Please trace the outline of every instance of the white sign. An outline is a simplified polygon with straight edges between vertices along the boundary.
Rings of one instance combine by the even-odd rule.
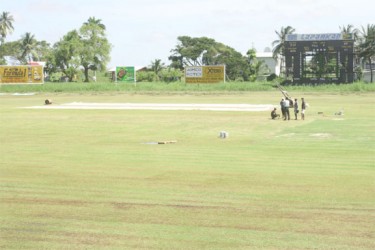
[[[313,41],[332,40],[344,40],[344,38],[343,34],[339,33],[326,33],[322,34],[288,34],[286,38],[286,41]],[[349,36],[347,39],[349,38],[350,40]]]
[[[187,67],[186,70],[186,77],[203,77],[203,68],[201,67]]]

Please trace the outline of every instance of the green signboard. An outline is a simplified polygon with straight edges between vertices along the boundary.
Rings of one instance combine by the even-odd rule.
[[[136,81],[135,68],[134,66],[117,66],[116,69],[116,82],[134,82]]]

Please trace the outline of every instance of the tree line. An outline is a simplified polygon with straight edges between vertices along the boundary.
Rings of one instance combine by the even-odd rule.
[[[57,72],[62,72],[64,76],[68,77],[69,81],[73,81],[77,74],[82,70],[84,74],[84,81],[89,82],[89,70],[105,70],[110,59],[111,45],[108,40],[105,33],[106,26],[101,23],[101,20],[91,16],[78,30],[73,30],[64,35],[61,39],[52,46],[45,41],[38,41],[35,36],[28,32],[19,40],[12,42],[5,42],[5,37],[14,30],[13,26],[14,18],[7,12],[3,12],[0,18],[1,47],[0,60],[0,64],[6,64],[5,55],[23,64],[26,64],[31,61],[46,61],[45,70],[50,75]]]
[[[82,71],[84,75],[84,81],[89,82],[89,71],[105,71],[110,58],[111,45],[106,36],[106,28],[99,18],[91,17],[79,29],[73,30],[64,35],[59,41],[52,45],[45,41],[39,41],[29,32],[22,36],[18,41],[6,42],[6,36],[14,31],[13,24],[15,20],[9,12],[3,12],[0,17],[0,65],[6,64],[5,56],[26,64],[31,61],[46,61],[45,71],[50,75],[59,71],[71,81]],[[171,51],[169,58],[171,63],[167,66],[159,59],[152,60],[147,71],[137,74],[137,79],[141,81],[172,81],[178,79],[183,75],[183,71],[186,66],[221,65],[226,65],[226,76],[228,81],[255,81],[259,76],[270,75],[270,70],[264,62],[256,58],[256,49],[250,48],[245,55],[226,45],[207,37],[199,37],[179,36],[177,44]],[[351,25],[340,27],[341,32],[354,34],[357,59],[368,62],[371,68],[375,55],[375,25],[371,24],[361,29],[356,29]],[[277,38],[273,43],[273,57],[281,61],[280,72],[283,72],[285,41],[287,35],[295,32],[294,28],[288,26],[276,32]],[[372,67],[371,72],[371,82],[372,80]]]

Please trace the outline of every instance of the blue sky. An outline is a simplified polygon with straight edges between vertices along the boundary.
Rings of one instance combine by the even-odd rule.
[[[253,47],[261,53],[267,47],[271,47],[272,41],[278,39],[274,31],[289,25],[296,29],[296,33],[336,33],[340,31],[339,27],[351,24],[358,28],[375,23],[375,1],[371,0],[257,0],[187,0],[183,1],[175,0],[59,0],[0,0],[0,12],[7,11],[15,18],[13,35],[8,36],[7,41],[19,40],[26,32],[34,33],[36,40],[47,40],[51,45],[60,40],[67,32],[78,28],[91,17],[101,19],[107,30],[107,37],[112,45],[111,60],[108,67],[119,65],[149,66],[154,59],[161,59],[164,63],[169,64],[168,58],[171,49],[176,48],[178,36],[185,36],[198,37],[205,36],[227,45],[244,54]]]

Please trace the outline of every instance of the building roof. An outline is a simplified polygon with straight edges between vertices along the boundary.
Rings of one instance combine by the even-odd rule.
[[[273,58],[273,53],[271,52],[256,52],[256,57],[259,58]]]
[[[39,66],[39,65],[44,67],[46,63],[45,61],[31,61],[27,63],[29,64],[27,65],[34,65]]]

